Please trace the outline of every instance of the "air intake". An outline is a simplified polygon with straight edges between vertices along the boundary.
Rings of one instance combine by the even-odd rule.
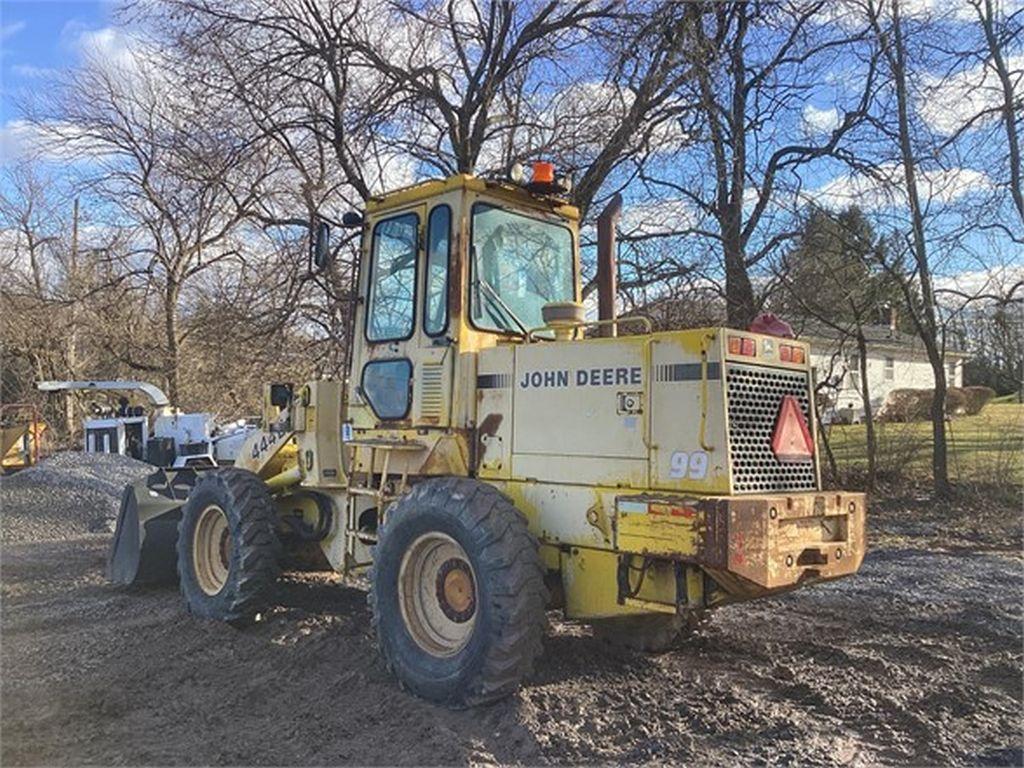
[[[444,388],[443,383],[444,365],[436,363],[424,363],[419,366],[419,392],[418,405],[420,421],[428,423],[438,423],[443,414],[444,406]]]

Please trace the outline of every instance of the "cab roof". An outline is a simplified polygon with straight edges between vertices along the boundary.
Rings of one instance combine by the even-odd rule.
[[[578,221],[580,217],[578,208],[567,203],[564,199],[548,195],[534,194],[523,187],[504,181],[483,179],[470,174],[457,174],[444,179],[431,179],[368,198],[365,208],[367,213],[373,213],[426,200],[454,190],[466,190],[485,194],[516,205],[557,214],[566,219]]]

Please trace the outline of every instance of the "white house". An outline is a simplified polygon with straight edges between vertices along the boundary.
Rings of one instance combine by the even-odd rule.
[[[860,364],[856,338],[852,333],[842,333],[817,323],[807,323],[798,337],[810,343],[810,356],[815,382],[823,387],[819,390],[828,398],[829,406],[823,414],[823,419],[830,420],[838,416],[847,421],[859,421],[863,416]],[[864,325],[863,330],[867,344],[867,382],[873,411],[877,412],[886,402],[890,393],[897,389],[934,389],[934,375],[922,343],[917,336],[904,333],[890,325]],[[963,384],[963,364],[967,356],[964,352],[946,349],[945,358],[947,385],[960,388]]]

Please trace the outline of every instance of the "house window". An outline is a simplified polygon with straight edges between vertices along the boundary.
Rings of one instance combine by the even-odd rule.
[[[947,376],[947,383],[951,386],[955,386],[956,384],[957,363],[955,361],[947,362],[948,375]]]
[[[884,375],[885,381],[893,381],[895,377],[894,372],[894,367],[895,361],[893,357],[885,357]]]
[[[854,389],[859,390],[860,388],[860,360],[859,355],[855,354],[849,356],[848,364],[849,374],[849,386]]]

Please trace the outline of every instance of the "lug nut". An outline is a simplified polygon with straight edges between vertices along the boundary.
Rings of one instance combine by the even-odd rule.
[[[786,563],[787,567],[792,567],[794,562],[792,555],[788,555],[786,558]]]
[[[843,552],[841,548],[837,548],[835,552],[835,559],[840,560],[843,556]]]
[[[778,514],[777,510],[775,507],[771,507],[769,511],[769,516],[772,520],[773,519],[777,518]]]

